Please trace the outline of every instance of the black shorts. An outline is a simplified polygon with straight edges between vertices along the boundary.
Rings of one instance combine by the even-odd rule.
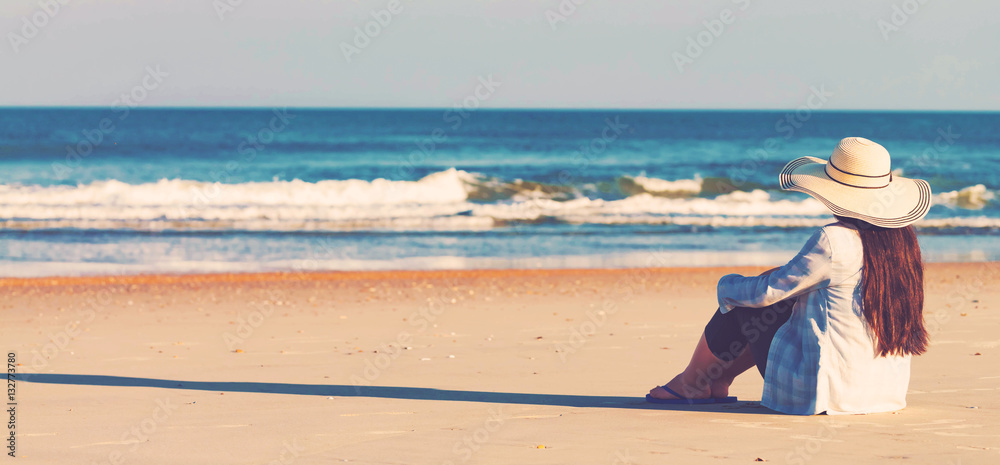
[[[768,352],[775,333],[790,317],[795,299],[788,299],[767,307],[759,308],[738,307],[724,314],[717,310],[705,328],[705,336],[708,347],[716,357],[725,361],[730,361],[738,357],[749,347],[755,362],[762,376],[765,374]]]

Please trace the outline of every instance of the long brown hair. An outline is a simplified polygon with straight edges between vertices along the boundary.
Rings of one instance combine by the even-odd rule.
[[[919,244],[913,227],[895,228],[881,228],[861,220],[836,216],[839,221],[855,225],[860,234],[863,247],[863,314],[874,337],[877,356],[896,355],[918,355],[927,351],[928,335],[923,323],[923,266]]]

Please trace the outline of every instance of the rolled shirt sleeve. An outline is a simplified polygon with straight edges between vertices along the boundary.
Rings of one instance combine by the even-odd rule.
[[[832,258],[832,252],[829,238],[824,229],[819,229],[805,244],[801,250],[791,261],[768,275],[762,276],[747,277],[737,274],[724,275],[718,283],[717,294],[720,312],[725,313],[737,307],[760,308],[830,285]]]

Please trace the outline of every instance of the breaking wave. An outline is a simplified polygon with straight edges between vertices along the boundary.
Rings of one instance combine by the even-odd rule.
[[[224,231],[231,230],[256,231],[305,232],[375,229],[410,230],[477,230],[520,224],[554,223],[616,225],[620,224],[794,228],[819,226],[829,221],[830,213],[820,202],[808,197],[766,190],[763,186],[741,185],[725,178],[666,180],[639,175],[616,178],[620,192],[607,198],[592,198],[581,193],[582,187],[488,177],[451,168],[414,181],[372,180],[328,180],[312,183],[299,180],[226,184],[175,179],[134,185],[112,180],[76,186],[46,186],[0,185],[0,228],[29,230],[46,229]],[[954,209],[981,210],[994,201],[996,194],[981,184],[934,195],[934,203]],[[1000,228],[1000,217],[931,217],[917,224],[922,228]]]

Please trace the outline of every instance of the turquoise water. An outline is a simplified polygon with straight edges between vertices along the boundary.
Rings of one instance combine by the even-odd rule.
[[[628,111],[271,110],[109,109],[1,109],[0,124],[0,275],[23,276],[105,273],[343,269],[778,264],[790,258],[813,229],[832,218],[822,205],[804,195],[778,191],[776,173],[788,160],[805,155],[826,158],[840,137],[859,136],[878,141],[890,151],[897,174],[928,179],[935,194],[935,206],[917,228],[928,260],[971,261],[1000,259],[1000,204],[995,197],[1000,185],[1000,117],[999,113]]]

